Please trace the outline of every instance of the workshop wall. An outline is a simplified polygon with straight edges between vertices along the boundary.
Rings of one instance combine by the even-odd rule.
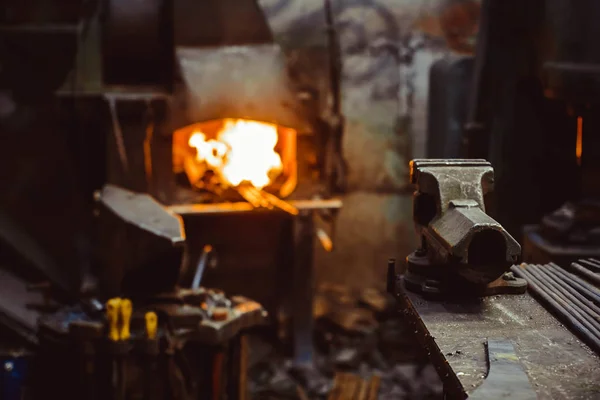
[[[383,288],[387,258],[394,257],[401,261],[415,248],[412,218],[411,189],[408,185],[408,163],[410,159],[425,156],[427,95],[429,68],[432,63],[450,52],[471,52],[475,41],[479,11],[479,0],[332,0],[334,14],[341,42],[344,72],[342,84],[344,113],[346,117],[346,128],[343,146],[344,156],[349,168],[348,189],[336,228],[335,242],[336,248],[331,254],[320,252],[317,257],[317,282],[333,282],[356,287],[374,286]],[[259,0],[278,41],[286,48],[310,46],[324,40],[323,0]]]

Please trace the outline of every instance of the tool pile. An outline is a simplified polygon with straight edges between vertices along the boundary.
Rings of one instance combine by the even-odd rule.
[[[583,259],[572,263],[566,270],[554,263],[543,265],[522,264],[511,268],[514,274],[527,280],[529,289],[536,296],[571,329],[596,352],[600,352],[600,261],[595,259]]]

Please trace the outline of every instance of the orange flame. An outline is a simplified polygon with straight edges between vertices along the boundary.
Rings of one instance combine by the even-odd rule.
[[[197,151],[196,160],[205,163],[219,175],[223,181],[233,186],[237,186],[244,182],[248,182],[260,189],[268,185],[282,172],[283,168],[281,157],[275,150],[278,139],[277,125],[262,122],[245,120],[227,119],[223,127],[217,134],[215,139],[207,139],[206,134],[199,131],[194,132],[189,138],[188,145]]]

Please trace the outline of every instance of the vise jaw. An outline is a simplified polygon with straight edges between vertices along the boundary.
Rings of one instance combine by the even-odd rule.
[[[410,162],[410,182],[416,186],[413,199],[413,216],[417,233],[421,241],[421,247],[407,258],[409,273],[425,275],[429,280],[449,280],[475,286],[485,286],[502,277],[512,264],[518,262],[521,250],[519,243],[495,220],[486,214],[484,196],[493,191],[494,181],[494,172],[490,163],[484,160],[440,159],[416,159]]]

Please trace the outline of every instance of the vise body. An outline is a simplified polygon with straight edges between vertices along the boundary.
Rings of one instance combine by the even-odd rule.
[[[523,282],[505,274],[512,264],[517,263],[520,257],[521,248],[518,242],[496,221],[486,213],[485,196],[493,191],[494,181],[494,172],[490,163],[484,160],[416,159],[410,162],[411,183],[417,186],[413,199],[413,216],[417,234],[421,240],[420,248],[407,257],[407,273],[404,280],[408,288],[431,293],[449,292],[487,294],[505,291],[513,292],[524,290]]]

